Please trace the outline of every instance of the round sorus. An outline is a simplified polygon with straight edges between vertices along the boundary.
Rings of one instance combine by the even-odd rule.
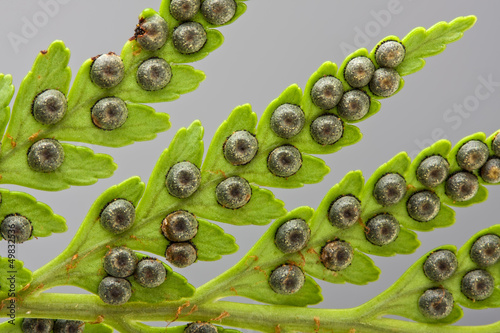
[[[341,98],[343,93],[343,86],[340,80],[332,76],[326,76],[319,79],[313,86],[311,90],[311,98],[313,103],[318,107],[324,110],[328,110],[333,108],[337,105]]]
[[[303,286],[305,282],[305,278],[304,274],[300,268],[291,264],[283,265],[275,269],[272,273],[269,279],[269,283],[271,287],[276,293],[285,295],[289,294],[293,294],[299,291]]]
[[[142,286],[146,288],[154,288],[159,286],[165,281],[166,277],[166,270],[161,261],[154,259],[144,259],[138,262],[137,268],[134,274],[135,280]]]
[[[256,138],[252,134],[245,130],[241,130],[235,132],[229,136],[225,142],[223,147],[224,155],[227,161],[233,165],[243,165],[249,163],[255,156],[257,152],[258,148],[258,143]]]
[[[54,320],[50,319],[28,318],[24,318],[22,325],[22,332],[25,333],[48,333],[52,332],[54,324]]]
[[[109,54],[104,54],[97,57],[92,64],[90,70],[90,75],[91,79],[95,84],[101,88],[110,88],[114,87],[120,83],[124,77],[125,74],[123,62],[119,56],[113,53],[107,53]]]
[[[360,90],[352,90],[345,93],[342,97],[338,105],[338,115],[348,121],[354,121],[362,119],[368,112],[370,108],[370,99],[368,95],[364,92]]]
[[[347,196],[343,196],[335,200],[330,207],[328,215],[328,218],[332,225],[338,228],[342,229],[346,229],[350,227],[356,223],[360,219],[361,213],[361,205],[358,199],[352,196],[348,195]]]
[[[405,179],[400,175],[396,173],[390,173],[381,177],[376,183],[374,187],[373,194],[374,197],[379,204],[383,206],[389,206],[394,205],[400,202],[403,198],[405,196],[407,187]]]
[[[61,166],[64,160],[64,150],[61,144],[57,140],[53,139],[43,139],[38,141],[31,146],[28,151],[27,160],[29,167],[33,170],[39,172],[43,172],[47,173],[55,171]]]
[[[344,128],[342,120],[336,116],[332,114],[326,114],[318,117],[311,123],[310,129],[312,138],[318,143],[322,145],[331,145],[335,143],[342,137]]]
[[[439,185],[445,181],[448,175],[449,169],[449,164],[447,160],[441,156],[437,155],[426,157],[422,162],[421,162],[417,169],[416,173],[418,181],[424,185],[424,186],[433,188]]]
[[[415,220],[421,222],[426,222],[431,220],[435,218],[438,214],[440,210],[440,199],[435,193],[426,190],[415,193],[411,195],[407,202],[407,210],[409,215]]]
[[[226,179],[219,183],[216,188],[216,198],[219,204],[225,208],[232,209],[237,209],[242,207],[248,203],[251,198],[252,190],[247,180],[238,176],[234,176]]]
[[[217,328],[213,325],[209,323],[205,322],[195,322],[187,325],[185,329],[184,328],[184,333],[216,333],[218,332]]]
[[[375,70],[375,66],[369,58],[363,56],[359,56],[350,60],[345,67],[344,76],[348,84],[352,87],[356,88],[360,88],[366,86],[371,80],[374,74]]]
[[[333,241],[326,244],[322,249],[320,258],[324,266],[328,269],[334,271],[339,271],[343,270],[349,266],[352,262],[354,255],[354,251],[351,245],[344,241]]]
[[[26,241],[31,237],[32,231],[32,226],[30,221],[26,217],[19,215],[9,215],[4,218],[0,225],[0,231],[3,238],[10,241],[15,242],[15,244],[20,244]]]
[[[463,169],[468,171],[472,171],[481,168],[486,162],[489,156],[489,150],[486,144],[480,141],[476,140],[471,140],[461,146],[457,153],[456,157],[458,165]]]
[[[282,138],[288,139],[293,137],[300,133],[305,123],[305,117],[304,113],[300,107],[296,105],[290,104],[282,104],[274,111],[270,119],[270,126],[273,131],[277,135]]]
[[[119,278],[107,276],[100,283],[98,289],[98,293],[102,301],[108,304],[113,305],[121,305],[127,302],[130,298],[132,294],[132,290],[131,285],[129,281],[123,278]]]
[[[440,282],[445,280],[449,278],[456,272],[458,265],[458,261],[456,255],[452,252],[448,250],[440,250],[430,254],[424,263],[423,268],[425,274],[429,279],[433,281]]]
[[[134,251],[128,248],[124,247],[117,247],[108,251],[104,257],[103,262],[103,266],[106,272],[113,277],[117,277],[124,278],[132,275],[137,267],[138,260],[137,256]]]
[[[461,284],[461,290],[464,295],[470,299],[474,301],[480,301],[484,300],[488,298],[493,294],[495,286],[494,279],[488,271],[482,270],[474,270],[467,273],[463,278]]]
[[[115,97],[108,97],[100,100],[92,107],[91,114],[92,120],[95,126],[101,129],[108,130],[112,130],[120,127],[126,122],[128,115],[128,109],[126,103],[122,99]]]
[[[236,11],[236,2],[233,0],[204,0],[201,5],[201,12],[207,21],[212,24],[217,25],[221,25],[226,23],[231,20],[234,16]]]
[[[74,320],[63,320],[59,319],[55,321],[54,326],[54,333],[84,333],[85,323],[86,322]]]
[[[369,85],[371,90],[375,95],[383,97],[388,97],[394,94],[398,90],[400,83],[400,77],[399,73],[395,70],[390,68],[378,68],[375,72],[371,81]]]
[[[377,62],[380,67],[385,67],[394,68],[398,66],[404,60],[405,54],[405,50],[404,46],[400,43],[396,41],[386,41],[381,44],[377,49],[375,53],[375,58]]]
[[[400,229],[399,223],[396,218],[389,214],[383,213],[385,214],[380,214],[374,217],[369,220],[366,226],[367,228],[366,237],[372,244],[376,245],[381,246],[389,244],[395,240],[398,236]]]
[[[296,147],[289,145],[285,145],[276,148],[269,154],[268,159],[268,168],[271,172],[273,174],[280,177],[289,177],[293,175],[298,172],[302,165],[302,157],[300,151]]]
[[[168,240],[176,242],[180,242],[187,241],[195,237],[197,233],[198,229],[198,222],[193,214],[183,210],[179,210],[169,214],[165,218],[162,223],[162,227],[161,227],[163,234]]]
[[[179,21],[188,21],[192,19],[196,14],[200,8],[200,0],[171,0],[170,5],[170,12],[173,17]]]
[[[205,44],[207,40],[207,35],[203,27],[200,23],[194,22],[187,22],[178,26],[173,32],[172,38],[174,47],[181,53],[186,54],[191,54],[196,52],[200,50]]]
[[[466,201],[472,199],[476,194],[479,188],[478,180],[476,176],[468,172],[459,172],[454,174],[448,178],[445,184],[445,189],[446,195],[450,197],[454,201]]]
[[[43,124],[54,124],[60,121],[64,116],[67,110],[67,100],[64,94],[58,90],[50,89],[52,90],[47,90],[39,94],[34,100],[32,109],[34,118],[39,122]]]
[[[500,260],[500,237],[493,234],[489,234],[479,237],[473,244],[470,251],[470,257],[477,265],[481,267],[485,267],[492,266]]]
[[[173,243],[169,245],[166,251],[166,259],[173,265],[177,267],[181,268],[189,266],[195,262],[197,258],[197,252],[193,245],[187,242],[183,243]]]
[[[452,294],[447,290],[443,288],[437,288],[435,289],[429,289],[424,292],[420,297],[418,303],[419,309],[424,316],[428,318],[435,319],[442,319],[447,317],[452,312],[454,305],[454,299]]]
[[[122,199],[116,199],[108,204],[101,213],[100,218],[101,224],[103,228],[115,234],[121,233],[131,228],[134,222],[135,218],[135,208],[133,204],[126,200]]]
[[[299,251],[303,249],[307,244],[309,240],[310,236],[310,231],[309,227],[306,222],[302,219],[297,219],[288,220],[280,226],[277,231],[275,237],[275,243],[279,250],[285,253],[294,253]]]
[[[136,77],[138,83],[142,89],[149,91],[156,91],[165,88],[170,81],[172,76],[172,71],[170,66],[164,59],[160,58],[152,58],[143,62],[138,68]]]
[[[487,161],[481,168],[481,176],[484,181],[488,183],[499,183],[500,181],[500,159],[498,158],[492,158]]]
[[[155,14],[142,20],[141,21],[136,30],[136,37],[137,41],[142,48],[149,51],[154,51],[160,49],[165,43],[167,39],[168,35],[168,26],[166,21],[159,15]]]
[[[185,161],[183,162],[179,162],[173,165],[168,172],[166,178],[166,186],[169,193],[173,196],[179,198],[187,198],[196,192],[200,185],[201,181],[201,175],[200,171],[197,166],[190,162]]]
[[[500,157],[500,133],[498,133],[493,140],[491,144],[491,147],[493,151],[494,155]]]

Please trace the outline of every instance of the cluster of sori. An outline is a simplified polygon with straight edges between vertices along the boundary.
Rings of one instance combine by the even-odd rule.
[[[103,278],[98,287],[98,293],[101,299],[107,304],[118,305],[126,303],[130,298],[132,294],[132,286],[126,278],[133,277],[138,284],[146,288],[154,288],[159,286],[165,281],[167,272],[161,261],[151,258],[144,258],[139,260],[135,252],[128,248],[124,247],[116,247],[109,250],[104,257],[103,262],[104,269],[109,275]],[[115,234],[121,233],[131,228],[135,219],[135,208],[129,201],[122,199],[117,199],[107,204],[107,205],[102,211],[100,217],[101,224],[103,228]]]
[[[25,333],[70,333],[81,333],[84,331],[85,325],[84,321],[66,320],[41,319],[29,318],[25,318],[22,323],[22,332]]]
[[[22,243],[26,241],[31,237],[33,228],[30,220],[23,216],[18,214],[12,214],[5,217],[0,224],[0,233],[3,238],[7,240],[14,241],[16,245]],[[1,195],[0,200],[1,202]]]
[[[166,250],[166,259],[175,266],[180,267],[187,267],[196,261],[197,257],[197,250],[190,241],[196,236],[198,227],[198,222],[193,214],[184,210],[178,210],[168,214],[162,222],[161,229],[169,244]],[[170,195],[180,199],[186,199],[193,195],[198,189],[201,183],[201,176],[200,169],[192,163],[187,161],[175,163],[167,173],[165,183],[167,189]],[[242,207],[250,200],[251,194],[251,188],[248,182],[244,179],[237,176],[233,176],[225,179],[218,184],[215,195],[219,204],[224,207],[230,209],[236,209]]]
[[[218,332],[217,327],[207,322],[195,322],[188,324],[184,330],[185,333],[216,333]]]
[[[207,38],[206,32],[200,23],[192,21],[196,14],[200,11],[206,21],[214,25],[222,25],[228,22],[234,17],[237,6],[235,0],[206,0],[200,3],[200,0],[172,0],[170,4],[170,14],[177,20],[182,23],[174,29],[172,36],[172,41],[175,48],[180,52],[186,54],[194,53],[200,50],[206,42]]]
[[[454,306],[454,298],[452,293],[443,286],[444,282],[454,276],[457,271],[459,264],[456,256],[452,251],[446,250],[439,250],[430,254],[425,261],[423,265],[423,269],[426,276],[431,281],[436,282],[436,286],[428,289],[421,295],[418,301],[418,305],[421,312],[425,317],[436,319],[443,319],[450,315]],[[470,270],[463,272],[460,288],[462,293],[469,299],[474,302],[479,302],[487,299],[493,294],[495,287],[495,282],[493,276],[486,270],[500,261],[500,236],[493,234],[486,234],[476,239],[473,244],[470,250],[469,255],[474,267]]]

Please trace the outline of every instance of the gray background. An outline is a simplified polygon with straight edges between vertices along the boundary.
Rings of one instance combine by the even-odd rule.
[[[247,2],[248,10],[236,23],[221,29],[226,39],[222,47],[193,66],[206,72],[207,78],[196,91],[183,96],[177,101],[155,105],[158,111],[171,114],[172,129],[159,135],[155,140],[117,149],[93,147],[95,151],[112,154],[119,166],[114,176],[87,187],[76,187],[60,192],[50,193],[14,186],[4,187],[30,193],[67,219],[69,232],[28,242],[18,248],[18,254],[28,268],[35,270],[62,251],[72,238],[95,198],[108,187],[137,174],[146,182],[157,158],[169,143],[178,128],[187,126],[197,118],[204,124],[207,145],[219,125],[236,105],[251,103],[255,112],[260,116],[267,105],[289,85],[295,83],[303,88],[310,75],[326,60],[341,64],[345,56],[339,44],[371,48],[383,37],[393,34],[402,37],[416,26],[428,27],[441,20],[449,21],[458,16],[475,14],[479,22],[458,42],[450,45],[443,54],[430,58],[422,71],[407,77],[404,89],[395,96],[383,101],[381,112],[359,125],[365,137],[361,142],[324,158],[333,171],[320,183],[293,190],[273,190],[277,197],[285,201],[289,210],[304,204],[316,208],[329,188],[338,182],[349,170],[360,169],[367,178],[379,166],[401,151],[407,151],[414,155],[423,142],[429,143],[444,136],[455,143],[464,136],[480,131],[490,134],[500,127],[499,117],[500,85],[495,86],[489,97],[472,106],[475,92],[482,78],[500,82],[499,44],[497,40],[500,26],[498,1],[386,1],[252,0]],[[73,53],[70,63],[74,74],[84,60],[95,55],[111,51],[119,53],[124,43],[133,33],[138,15],[144,7],[159,8],[160,0],[112,1],[93,0],[79,1],[60,1],[59,12],[42,25],[36,33],[16,50],[8,40],[8,33],[22,35],[23,19],[30,21],[43,10],[39,2],[26,0],[4,1],[0,1],[0,72],[13,74],[16,88],[30,68],[37,53],[56,39],[64,40]],[[498,222],[499,188],[490,187],[491,193],[487,202],[466,209],[456,209],[458,222],[452,227],[419,234],[422,245],[413,255],[374,259],[382,270],[380,280],[367,286],[333,285],[319,281],[326,299],[318,307],[333,308],[353,307],[363,303],[387,288],[419,257],[436,246],[447,244],[461,245],[474,233]],[[239,252],[216,262],[200,262],[182,271],[193,285],[198,286],[221,273],[237,261],[264,231],[265,227],[236,227],[223,225],[227,232],[235,235],[241,248]],[[499,318],[499,309],[475,311],[468,310],[459,324],[482,324],[494,322]],[[444,120],[443,115],[456,104],[468,106],[471,111],[460,117],[460,124]],[[376,20],[377,13],[396,7],[389,19],[381,23]],[[365,40],[356,39],[357,31],[369,32]],[[1,242],[0,251],[5,252],[5,242]],[[73,291],[65,287],[55,291]]]

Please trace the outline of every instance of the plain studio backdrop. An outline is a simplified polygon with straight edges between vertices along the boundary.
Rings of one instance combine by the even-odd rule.
[[[452,44],[440,55],[429,58],[423,70],[405,78],[405,86],[397,95],[382,101],[382,108],[378,114],[358,124],[364,136],[361,141],[334,154],[323,156],[331,171],[322,182],[297,189],[273,189],[275,195],[284,201],[288,210],[305,205],[316,208],[330,187],[338,183],[349,170],[361,169],[367,179],[375,169],[401,151],[407,151],[412,156],[435,140],[446,138],[454,144],[465,136],[481,131],[488,135],[500,128],[500,71],[498,33],[500,26],[498,2],[393,0],[387,1],[249,0],[247,12],[234,23],[220,29],[226,38],[224,44],[206,58],[191,65],[206,72],[207,78],[196,91],[182,96],[176,101],[152,105],[159,111],[170,114],[172,128],[151,141],[138,143],[118,149],[91,146],[95,151],[112,155],[119,167],[112,178],[100,180],[93,186],[75,187],[59,192],[46,192],[10,185],[4,187],[29,193],[67,219],[68,232],[34,240],[17,247],[18,255],[29,269],[35,270],[59,254],[71,240],[92,203],[105,189],[137,174],[146,183],[158,157],[167,146],[178,129],[200,118],[205,130],[206,147],[219,125],[237,105],[250,103],[260,118],[267,105],[289,85],[296,83],[303,88],[309,77],[324,61],[332,61],[340,65],[347,54],[357,48],[365,47],[370,50],[379,40],[388,35],[403,37],[415,27],[422,26],[427,28],[440,21],[450,21],[456,17],[474,14],[479,20],[460,40]],[[133,35],[138,16],[145,7],[159,8],[161,0],[87,1],[56,0],[57,9],[48,10],[44,4],[55,1],[37,0],[0,1],[0,72],[12,74],[16,88],[29,70],[38,52],[47,48],[54,39],[63,40],[72,53],[70,64],[74,75],[85,59],[111,51],[119,53],[126,40]],[[453,244],[460,247],[476,232],[499,222],[500,188],[489,186],[490,196],[486,202],[467,208],[457,208],[456,225],[418,235],[422,245],[414,254],[385,258],[373,257],[382,272],[379,281],[364,286],[328,284],[320,281],[325,301],[315,306],[325,308],[348,308],[364,303],[393,284],[413,262],[432,249],[443,244]],[[198,262],[186,269],[174,269],[185,275],[195,287],[215,277],[237,262],[267,228],[253,226],[237,227],[218,223],[229,233],[235,236],[240,247],[239,251],[216,262]],[[476,325],[494,322],[499,318],[499,309],[476,311],[466,310],[460,325]],[[53,290],[59,292],[80,292],[77,288],[62,287]],[[7,242],[0,242],[0,253],[5,254]],[[24,27],[32,23],[36,29],[29,31]]]

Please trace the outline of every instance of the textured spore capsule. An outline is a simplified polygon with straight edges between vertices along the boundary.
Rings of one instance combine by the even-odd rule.
[[[115,234],[121,233],[131,228],[134,222],[135,218],[135,208],[133,204],[126,200],[122,199],[116,199],[108,204],[101,213],[100,218],[101,224],[103,228]]]
[[[492,234],[488,234],[480,237],[474,243],[471,248],[470,252],[470,256],[473,261],[480,267],[485,267],[492,266],[500,260],[500,237],[496,235]]]
[[[101,55],[95,59],[91,66],[90,71],[90,75],[91,79],[95,84],[101,88],[110,88],[114,87],[120,83],[124,77],[125,72],[123,63],[120,57],[113,53],[110,53]]]
[[[313,86],[311,90],[311,98],[313,103],[318,107],[324,110],[328,110],[334,108],[339,102],[343,94],[343,86],[340,80],[332,76],[326,76],[319,79]]]
[[[492,184],[500,182],[500,159],[498,158],[493,158],[489,160],[481,167],[481,176],[484,181],[488,183],[492,183]]]
[[[270,122],[270,126],[273,131],[277,135],[282,138],[288,139],[293,137],[300,133],[305,123],[305,117],[304,113],[300,107],[296,105],[290,104],[282,104],[274,111],[271,117]]]
[[[460,167],[468,171],[472,171],[481,168],[487,160],[489,156],[489,150],[487,146],[483,142],[476,140],[471,140],[461,146],[457,153],[457,162]]]
[[[361,205],[358,199],[352,196],[344,196],[337,199],[333,202],[329,210],[328,217],[333,226],[342,229],[346,229],[350,227],[356,223],[360,219],[361,213]]]
[[[369,58],[363,56],[359,56],[350,60],[346,66],[344,72],[344,76],[348,84],[352,87],[356,88],[360,88],[366,86],[371,80],[374,74],[375,70],[375,66]]]
[[[39,94],[34,100],[32,109],[34,118],[40,123],[49,125],[54,124],[60,121],[64,116],[67,110],[67,100],[64,94],[58,90],[50,89],[52,90],[47,90]]]
[[[167,23],[164,18],[159,15],[155,14],[142,20],[137,27],[136,32],[136,37],[137,41],[142,48],[149,51],[154,51],[159,49],[164,46],[168,36],[168,27]]]
[[[108,304],[113,305],[121,305],[125,303],[131,298],[132,292],[131,285],[129,281],[123,278],[119,278],[107,276],[100,283],[98,289],[98,293],[102,301]]]
[[[242,207],[248,203],[251,198],[252,191],[250,186],[247,180],[238,176],[234,176],[226,179],[219,183],[216,188],[216,197],[219,204],[225,208],[232,209],[237,209]]]
[[[352,247],[349,243],[342,241],[334,241],[326,244],[322,249],[320,259],[324,266],[328,269],[334,271],[340,271],[346,269],[352,262],[354,255],[354,251]]]
[[[496,135],[491,144],[491,147],[493,151],[494,155],[500,157],[500,133]]]
[[[366,237],[372,244],[380,246],[386,245],[396,240],[398,236],[400,229],[400,225],[396,218],[389,214],[379,214],[368,221],[366,226],[367,228]]]
[[[165,281],[166,277],[166,270],[161,261],[154,259],[144,259],[138,262],[137,268],[134,274],[135,280],[142,286],[146,288],[154,288],[159,286]]]
[[[181,21],[188,21],[192,19],[196,14],[200,8],[200,0],[172,0],[170,3],[170,13],[176,20]]]
[[[115,97],[107,97],[100,100],[92,107],[91,114],[92,120],[95,126],[104,130],[112,130],[121,127],[126,121],[128,117],[128,110],[127,106],[125,102],[119,98]]]
[[[493,294],[495,286],[494,283],[494,279],[488,271],[482,270],[474,270],[467,273],[463,278],[461,284],[461,290],[464,295],[470,299],[474,301],[480,301],[484,300],[488,298]]]
[[[244,130],[240,130],[233,133],[226,141],[223,148],[225,159],[230,163],[234,165],[244,165],[250,162],[255,156],[258,150],[258,143],[256,138],[249,132]]]
[[[345,93],[342,97],[338,105],[338,115],[348,121],[354,121],[362,119],[368,112],[370,108],[370,99],[368,95],[364,92],[360,90],[352,90]]]
[[[437,288],[435,289],[429,289],[424,292],[420,297],[418,303],[419,309],[424,316],[428,318],[435,319],[442,319],[447,317],[452,312],[454,305],[454,299],[452,294],[447,290],[443,288]]]
[[[196,52],[200,50],[205,44],[207,40],[207,35],[203,27],[200,23],[194,22],[186,22],[177,27],[173,32],[172,38],[174,47],[180,52],[186,54],[191,54]]]
[[[184,329],[184,333],[216,333],[218,332],[217,328],[213,325],[209,323],[205,322],[196,322],[186,325],[188,326]]]
[[[73,320],[63,320],[59,319],[55,321],[54,326],[54,333],[83,333],[85,328],[85,322],[81,321]]]
[[[0,225],[0,229],[2,237],[6,240],[12,241],[16,244],[20,244],[26,241],[31,237],[32,231],[32,226],[30,222],[26,217],[19,215],[9,215],[4,218]]]
[[[173,165],[168,172],[166,178],[166,186],[170,194],[175,197],[180,198],[187,198],[196,192],[200,185],[201,181],[201,175],[200,171],[197,166],[190,162],[185,161],[183,162],[179,162]]]
[[[124,278],[132,275],[137,267],[138,258],[134,251],[128,248],[124,247],[116,247],[107,252],[104,258],[103,262],[103,266],[106,272],[110,275],[116,277]]]
[[[179,210],[169,214],[167,216],[162,223],[162,231],[164,235],[168,240],[176,242],[180,242],[187,241],[195,237],[197,233],[198,229],[198,222],[193,214],[183,210]]]
[[[440,250],[430,254],[424,263],[423,268],[425,274],[429,279],[433,281],[440,282],[445,280],[449,278],[456,272],[458,265],[457,257],[454,253],[448,250]]]
[[[54,320],[50,319],[28,318],[24,318],[22,325],[22,329],[23,333],[48,333],[52,332],[54,324]]]
[[[466,172],[459,172],[454,174],[448,178],[445,185],[445,189],[446,195],[450,197],[454,201],[466,201],[472,199],[476,194],[479,188],[478,180],[476,176],[470,173]]]
[[[381,44],[377,49],[375,54],[375,58],[377,62],[380,67],[385,67],[394,68],[398,66],[404,60],[405,54],[405,50],[404,46],[400,43],[396,41],[386,41]]]
[[[274,270],[271,275],[269,279],[269,283],[271,287],[276,293],[285,295],[289,294],[293,294],[299,291],[303,286],[305,282],[305,278],[304,274],[300,268],[294,265],[282,265]]]
[[[437,155],[426,157],[422,162],[421,162],[417,169],[416,173],[418,181],[427,187],[433,188],[439,185],[445,181],[448,175],[449,169],[449,164],[447,160],[441,156]]]
[[[162,58],[152,58],[143,62],[138,68],[136,77],[138,83],[142,89],[149,91],[156,91],[165,88],[170,81],[172,76],[171,66]]]
[[[316,118],[311,124],[310,130],[313,140],[322,145],[331,145],[337,142],[341,138],[343,134],[344,128],[342,120],[336,116],[332,114],[326,114]]]
[[[60,167],[64,161],[64,150],[61,144],[57,140],[53,139],[43,139],[38,141],[31,146],[28,151],[27,160],[29,167],[33,170],[39,172],[43,172],[47,173],[56,171]]]
[[[379,204],[383,206],[389,206],[394,205],[398,203],[402,200],[406,193],[406,187],[407,187],[405,179],[400,175],[396,173],[390,173],[381,177],[376,183],[374,187],[373,194],[374,197]]]
[[[169,261],[173,265],[177,267],[182,268],[189,266],[195,262],[197,258],[197,252],[193,245],[187,243],[173,243],[169,245],[166,251],[166,260]]]
[[[234,16],[236,11],[236,2],[233,0],[204,0],[201,5],[201,11],[206,20],[210,23],[216,25],[221,25],[226,23],[231,20]]]
[[[293,146],[289,145],[286,145],[275,148],[269,155],[268,158],[268,169],[275,175],[281,177],[289,177],[293,175],[298,172],[302,165],[302,156],[299,150]]]
[[[400,77],[399,73],[395,70],[390,68],[380,68],[375,71],[372,79],[369,84],[371,90],[375,95],[383,97],[388,97],[394,94],[398,90],[400,83]]]
[[[294,253],[299,251],[303,249],[307,244],[309,240],[310,236],[310,230],[308,224],[302,219],[292,219],[282,224],[278,229],[275,236],[275,243],[279,250],[285,253]]]
[[[439,213],[441,204],[440,203],[440,198],[434,193],[430,191],[422,191],[413,194],[407,201],[407,210],[409,215],[415,220],[421,222],[426,222],[431,220],[435,218]]]

